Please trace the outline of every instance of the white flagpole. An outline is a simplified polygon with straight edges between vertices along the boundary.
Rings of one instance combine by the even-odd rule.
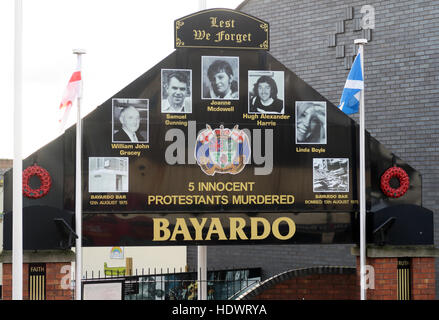
[[[360,133],[360,280],[361,300],[367,300],[366,289],[366,244],[366,185],[365,162],[365,126],[364,97],[365,85],[361,91],[359,110],[359,119],[360,125],[359,129]],[[359,50],[362,74],[363,76],[363,83],[365,83],[364,64],[364,45],[368,41],[365,39],[357,39],[353,42],[359,45]]]
[[[197,274],[198,286],[197,288],[198,300],[207,300],[207,246],[197,246],[197,254],[198,258],[197,265],[198,263]],[[199,11],[206,9],[206,0],[199,0]]]
[[[198,262],[198,266],[197,275],[198,285],[197,290],[198,300],[207,300],[207,246],[198,246],[197,248]]]
[[[76,269],[75,276],[75,300],[81,300],[82,298],[82,241],[82,183],[81,177],[82,169],[81,163],[82,157],[82,133],[81,112],[82,88],[82,59],[81,61],[82,54],[86,54],[85,50],[78,49],[74,49],[73,53],[77,55],[78,69],[81,73],[81,82],[77,98],[77,111],[76,134],[76,159],[75,182],[75,229],[77,236],[75,250],[76,256],[75,265]]]
[[[22,223],[23,219],[22,173],[22,0],[15,0],[15,16],[14,65],[14,148],[13,171],[13,195],[12,250],[12,300],[23,300],[23,227]]]

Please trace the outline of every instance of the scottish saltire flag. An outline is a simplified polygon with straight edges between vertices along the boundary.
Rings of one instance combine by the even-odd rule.
[[[346,114],[350,114],[357,113],[359,109],[359,103],[361,91],[364,89],[364,83],[362,65],[361,67],[362,52],[359,50],[348,76],[342,94],[338,108]]]

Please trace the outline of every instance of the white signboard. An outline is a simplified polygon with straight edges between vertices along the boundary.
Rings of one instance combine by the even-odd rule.
[[[122,281],[116,281],[118,282],[111,281],[113,282],[95,283],[84,283],[83,290],[83,300],[122,300],[123,296],[122,297],[123,292]]]

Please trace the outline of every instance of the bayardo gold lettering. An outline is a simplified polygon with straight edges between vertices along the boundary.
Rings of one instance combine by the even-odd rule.
[[[294,236],[296,229],[295,221],[288,217],[280,217],[271,222],[267,219],[260,217],[250,217],[249,232],[245,230],[247,223],[246,219],[239,217],[228,217],[228,226],[224,226],[219,218],[204,218],[200,219],[194,218],[184,219],[186,218],[177,218],[172,226],[168,218],[153,218],[153,241],[177,241],[178,235],[184,241],[199,241],[203,240],[210,241],[214,237],[221,241],[224,240],[263,240],[272,235],[279,240],[286,240],[290,239]],[[284,234],[280,233],[281,223],[285,227],[282,229]],[[195,231],[191,233],[190,229]],[[202,230],[206,230],[205,234]]]

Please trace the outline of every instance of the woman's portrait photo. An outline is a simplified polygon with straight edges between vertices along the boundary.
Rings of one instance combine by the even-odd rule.
[[[317,102],[311,101],[296,101],[296,144],[327,144],[327,139],[326,102],[318,101]]]
[[[112,142],[139,143],[149,143],[149,99],[112,99]]]
[[[239,100],[239,57],[212,56],[202,56],[202,99],[234,100]]]
[[[265,113],[284,114],[284,71],[248,71],[249,101],[248,113]]]

